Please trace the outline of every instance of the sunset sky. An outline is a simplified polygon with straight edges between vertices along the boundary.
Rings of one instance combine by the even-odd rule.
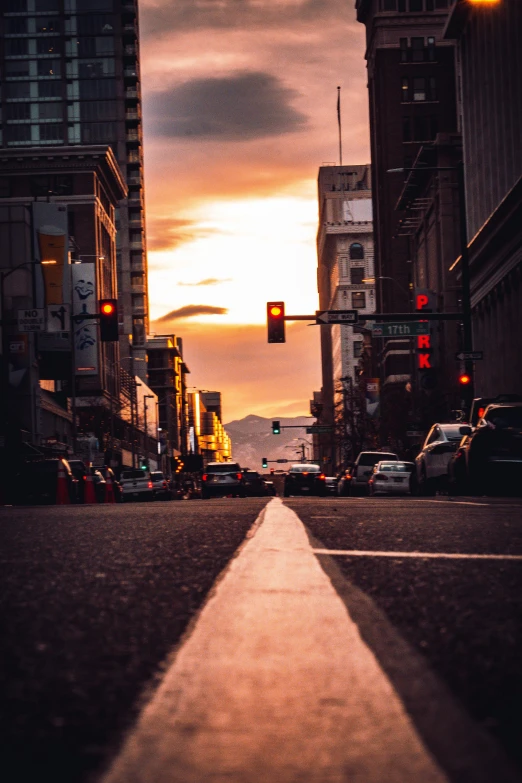
[[[320,387],[319,328],[302,323],[288,325],[285,345],[267,345],[265,317],[267,300],[285,300],[287,313],[312,313],[319,307],[316,284],[317,178],[319,165],[339,163],[337,116],[337,85],[342,86],[343,164],[369,162],[368,107],[364,53],[364,27],[356,22],[353,0],[141,0],[140,9],[150,306],[153,332],[174,333],[184,339],[184,357],[191,371],[192,386],[222,391],[225,422],[251,413],[271,417],[308,414],[312,392]]]

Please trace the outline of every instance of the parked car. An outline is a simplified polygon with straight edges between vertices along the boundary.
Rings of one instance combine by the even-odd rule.
[[[340,473],[337,480],[337,494],[340,496],[348,496],[351,494],[350,491],[352,478],[353,466],[345,467],[345,470]]]
[[[494,491],[500,487],[520,492],[522,477],[522,403],[491,404],[487,407],[472,436],[466,449],[467,465],[467,477],[472,493],[483,494]]]
[[[122,501],[125,502],[135,500],[140,500],[151,501],[154,499],[153,484],[146,472],[140,469],[127,469],[122,471],[120,479],[122,490]]]
[[[172,494],[167,480],[162,471],[151,471],[149,477],[152,483],[153,495],[153,500],[172,500]]]
[[[246,496],[255,497],[265,496],[268,494],[266,485],[261,475],[256,471],[244,468],[243,473],[245,485],[245,490]]]
[[[469,444],[472,436],[473,428],[470,428],[470,434],[463,436],[456,450],[451,456],[448,465],[448,494],[454,495],[470,494],[471,490],[468,479],[468,468],[467,468]]]
[[[203,499],[208,499],[212,497],[223,497],[229,495],[241,497],[245,497],[246,491],[244,475],[239,464],[235,462],[217,462],[213,463],[208,463],[202,476],[202,484],[201,495]]]
[[[325,479],[326,494],[331,495],[337,495],[337,487],[338,481],[337,477],[333,476],[326,476]]]
[[[266,488],[266,494],[269,496],[276,496],[277,494],[274,482],[270,480],[262,478]]]
[[[458,423],[436,423],[431,428],[418,455],[415,460],[415,475],[416,493],[423,495],[434,494],[437,488],[446,488],[448,484],[448,467],[452,456],[457,450],[463,436],[472,433],[469,425]]]
[[[368,482],[370,495],[383,494],[411,494],[411,475],[415,468],[414,462],[390,461],[380,461],[374,467]]]
[[[15,502],[22,505],[43,504],[55,504],[57,500],[58,478],[58,470],[63,466],[69,499],[71,503],[76,502],[77,490],[77,482],[67,461],[61,458],[39,460],[25,463],[23,467],[17,474],[15,478]]]
[[[316,464],[300,463],[291,466],[284,479],[284,496],[288,497],[292,495],[305,495],[326,496],[326,491],[325,476],[322,472],[320,466]]]
[[[392,452],[370,451],[361,451],[357,457],[351,474],[350,491],[350,495],[364,494],[368,494],[368,482],[374,466],[380,461],[394,461],[398,460],[398,455]]]

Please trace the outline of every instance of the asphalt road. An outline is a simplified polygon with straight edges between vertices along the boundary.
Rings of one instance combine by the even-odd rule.
[[[120,506],[0,509],[0,742],[3,776],[7,783],[25,783],[42,777],[60,783],[96,781],[171,659],[171,653],[216,580],[239,547],[268,499],[224,499]],[[522,502],[517,499],[443,499],[291,498],[284,501],[304,522],[322,565],[406,707],[425,742],[454,783],[502,780],[488,771],[490,739],[501,747],[522,777],[521,729],[522,675],[522,561],[508,557],[522,556]],[[448,728],[457,703],[471,724],[463,731],[464,719],[456,722],[453,740],[462,750],[456,754]],[[463,745],[478,759],[463,772],[459,767]],[[457,560],[442,555],[465,555]]]
[[[27,783],[42,779],[63,783],[88,780],[116,749],[125,730],[132,724],[142,702],[158,680],[169,655],[215,581],[245,537],[268,499],[141,503],[110,506],[85,506],[0,509],[0,742],[1,776],[5,783]]]

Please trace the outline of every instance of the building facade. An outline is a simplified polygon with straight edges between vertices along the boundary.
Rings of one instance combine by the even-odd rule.
[[[320,168],[318,180],[319,224],[317,239],[319,304],[321,310],[357,310],[361,320],[375,311],[375,291],[373,233],[371,190],[371,167],[367,165],[349,166],[324,166]],[[321,422],[336,429],[334,438],[323,437],[325,450],[334,463],[342,462],[337,441],[344,439],[337,429],[338,424],[343,432],[348,427],[354,428],[354,419],[359,415],[353,411],[353,391],[356,386],[357,371],[363,347],[363,337],[359,329],[347,325],[321,326],[322,398]]]
[[[522,303],[522,234],[520,228],[522,209],[522,145],[520,139],[522,120],[522,91],[520,87],[522,72],[522,4],[516,0],[503,0],[499,3],[471,5],[453,1],[445,33],[447,40],[457,40],[461,90],[459,108],[462,121],[467,228],[474,350],[483,350],[484,360],[475,363],[475,393],[479,396],[494,396],[500,393],[522,394],[522,354],[517,323]]]
[[[128,195],[119,202],[116,214],[117,236],[117,283],[120,325],[120,354],[126,370],[146,380],[146,336],[148,329],[148,302],[143,169],[138,9],[137,0],[3,0],[0,13],[0,67],[2,75],[0,147],[6,149],[48,148],[58,146],[110,144],[128,187]],[[75,236],[77,254],[82,255],[89,251]],[[133,351],[134,369],[130,366]]]

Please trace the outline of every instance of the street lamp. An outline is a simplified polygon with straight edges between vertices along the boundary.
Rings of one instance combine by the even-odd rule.
[[[462,162],[458,166],[421,166],[414,168],[408,168],[404,167],[388,169],[386,173],[423,172],[456,172],[459,198],[459,223],[461,247],[461,254],[449,269],[453,270],[460,260],[461,270],[462,309],[463,339],[463,353],[473,352],[471,301],[468,243],[466,216],[465,185],[464,178],[464,166]],[[469,403],[474,395],[474,368],[473,361],[465,360],[465,373],[470,377],[469,392]]]

